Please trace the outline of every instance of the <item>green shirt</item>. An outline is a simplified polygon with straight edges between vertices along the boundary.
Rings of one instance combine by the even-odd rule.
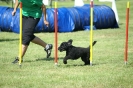
[[[41,10],[42,4],[43,6],[42,0],[19,0],[19,2],[22,2],[22,14],[25,16],[31,16],[35,18],[40,18],[42,15],[42,8]]]

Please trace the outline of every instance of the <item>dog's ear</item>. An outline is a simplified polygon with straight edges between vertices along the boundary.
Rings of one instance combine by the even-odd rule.
[[[68,39],[68,44],[70,44],[71,45],[73,41],[71,38],[69,41]]]

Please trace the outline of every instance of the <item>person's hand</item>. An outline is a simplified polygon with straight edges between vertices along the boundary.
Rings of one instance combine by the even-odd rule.
[[[44,20],[44,24],[48,27],[49,23],[48,21]]]
[[[14,9],[12,12],[12,16],[14,16],[16,12]]]

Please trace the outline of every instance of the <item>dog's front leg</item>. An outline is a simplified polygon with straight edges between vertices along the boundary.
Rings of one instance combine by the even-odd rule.
[[[65,56],[63,60],[63,63],[66,64],[67,64],[67,60],[69,59],[69,56]]]

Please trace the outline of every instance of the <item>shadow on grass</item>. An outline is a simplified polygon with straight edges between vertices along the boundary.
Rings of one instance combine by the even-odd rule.
[[[65,67],[72,67],[83,66],[88,66],[90,65],[78,64],[73,64],[69,65],[67,63]]]
[[[71,64],[68,63],[64,66],[66,67],[70,67],[83,66],[92,66],[90,65],[84,65],[84,63],[81,59],[81,62],[83,62],[83,64],[78,64],[80,63],[75,64],[69,63]],[[59,57],[60,61],[61,59],[63,64],[63,61],[64,57]],[[94,63],[94,64],[91,65],[93,66],[98,65]],[[71,60],[70,58],[69,60]],[[80,59],[80,58],[79,57],[79,59]]]
[[[97,64],[90,65],[78,64],[75,64],[71,65],[67,65],[68,67],[71,66],[95,66]]]
[[[46,61],[53,61],[54,59],[54,57],[49,57],[51,58],[39,58],[35,60],[38,61],[43,61],[41,60]]]
[[[52,57],[48,58],[39,58],[35,60],[27,60],[23,62],[30,62],[43,61],[53,61],[55,59]]]
[[[50,57],[50,58],[39,58],[35,60],[27,60],[23,62],[36,62],[36,61],[54,61],[54,57]],[[69,63],[68,64],[63,64],[63,61],[62,64],[60,64],[59,66],[63,66],[64,67],[65,66],[65,67],[76,67],[76,66],[91,66],[91,65],[84,65],[84,63],[82,64],[77,63],[77,64],[73,64],[71,63],[69,64]],[[60,60],[63,60],[64,57],[59,57],[58,60],[60,59]],[[96,64],[94,63],[92,64],[92,66],[95,66],[100,64]],[[81,61],[82,62],[82,61]],[[63,65],[62,64],[63,64]]]
[[[0,42],[9,41],[15,41],[20,39],[0,39]]]

